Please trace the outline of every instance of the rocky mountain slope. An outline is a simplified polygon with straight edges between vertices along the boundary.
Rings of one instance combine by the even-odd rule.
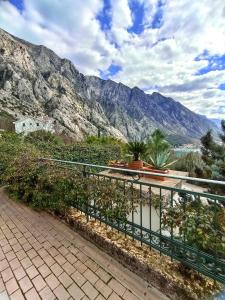
[[[221,119],[211,118],[210,120],[215,124],[220,131],[221,131],[221,122],[222,120]]]
[[[178,135],[193,139],[199,138],[210,128],[215,128],[214,124],[205,117],[191,111],[179,103],[158,93],[146,94],[138,88],[130,88],[122,84],[109,80],[103,80],[94,76],[83,76],[69,60],[60,58],[51,50],[43,46],[34,45],[15,37],[0,29],[0,110],[18,119],[27,115],[34,116],[42,116],[47,115],[55,119],[57,132],[73,137],[79,140],[90,134],[96,134],[99,128],[105,133],[124,139],[145,138],[156,128],[160,128],[172,137]]]

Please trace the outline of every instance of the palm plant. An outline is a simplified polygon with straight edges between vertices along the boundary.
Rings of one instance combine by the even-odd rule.
[[[141,156],[145,154],[147,150],[147,145],[143,142],[133,141],[135,142],[129,142],[127,146],[127,148],[128,152],[132,154],[133,156],[134,161],[136,161],[140,160]]]
[[[153,133],[148,141],[147,140],[148,153],[155,154],[162,152],[167,151],[169,150],[171,146],[170,145],[165,139],[165,135],[164,134],[160,129],[156,129]]]
[[[148,163],[155,169],[160,170],[164,170],[168,168],[170,166],[176,162],[176,159],[175,161],[171,161],[171,153],[168,151],[162,151],[164,152],[160,152],[154,155],[149,154],[148,157]]]
[[[166,169],[176,161],[171,161],[170,144],[165,140],[165,136],[161,130],[157,129],[156,129],[151,136],[151,137],[147,142],[146,161],[154,168],[160,170],[164,170]]]

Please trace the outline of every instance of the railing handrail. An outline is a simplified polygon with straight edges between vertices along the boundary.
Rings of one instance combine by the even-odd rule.
[[[79,162],[50,158],[40,158],[39,161],[48,161],[57,162],[56,167],[73,170],[75,174],[74,179],[75,184],[70,188],[74,189],[70,197],[66,197],[65,204],[78,210],[86,215],[87,223],[91,217],[113,228],[137,241],[156,250],[161,254],[164,254],[207,276],[224,284],[225,282],[225,260],[220,248],[223,242],[223,232],[220,223],[220,213],[223,213],[223,204],[225,200],[225,196],[215,195],[197,191],[191,191],[185,190],[176,186],[170,187],[156,183],[142,181],[140,176],[131,178],[121,177],[117,174],[113,175],[100,171],[105,170],[121,171],[133,174],[142,174],[166,177],[176,179],[190,180],[225,185],[225,182],[182,176],[159,174],[153,172],[133,170]],[[202,242],[198,243],[192,241],[186,233],[190,226],[194,224],[194,228],[191,232],[197,239],[199,236],[198,229],[202,230],[202,224],[206,222],[206,226],[203,230],[209,230],[208,236],[210,244],[205,247]],[[185,191],[184,194],[198,196],[190,199],[178,194]],[[113,183],[115,183],[112,190],[105,194],[105,188],[107,188]],[[207,222],[202,216],[206,214]],[[76,187],[77,182],[82,189]],[[164,190],[169,190],[169,193],[164,193]],[[94,178],[94,181],[89,181],[90,178]],[[78,175],[78,180],[76,183],[76,175]],[[81,166],[78,170],[75,166]],[[195,204],[201,202],[201,206]],[[151,188],[157,187],[156,191]],[[223,201],[220,206],[219,200]],[[93,193],[93,189],[98,191]],[[114,193],[114,189],[119,192]],[[176,193],[180,197],[175,197]],[[73,177],[72,173],[68,175]],[[83,192],[84,188],[87,193]],[[209,229],[209,224],[212,229]]]
[[[107,170],[121,171],[139,175],[143,174],[144,175],[150,175],[168,178],[175,179],[179,179],[187,181],[195,181],[203,183],[220,185],[225,186],[225,181],[221,181],[208,179],[204,179],[195,177],[182,176],[163,174],[162,176],[162,173],[156,173],[147,171],[143,171],[128,169],[113,167],[106,166],[102,165],[91,164],[87,163],[78,162],[63,160],[56,159],[50,158],[40,158],[40,160],[45,160],[58,162],[76,165],[99,168]]]

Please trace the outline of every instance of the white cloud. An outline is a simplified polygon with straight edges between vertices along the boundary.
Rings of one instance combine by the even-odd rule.
[[[0,1],[0,27],[17,36],[38,44],[43,44],[53,50],[61,56],[71,59],[80,71],[86,74],[92,74],[99,75],[99,70],[106,71],[112,63],[119,65],[122,69],[110,78],[132,86],[138,86],[150,92],[157,91],[169,96],[173,97],[195,111],[216,117],[221,117],[224,112],[224,91],[218,89],[219,84],[225,83],[224,71],[212,71],[203,75],[196,76],[197,71],[208,64],[207,56],[220,55],[225,54],[225,2],[221,0],[162,0],[161,12],[162,16],[160,28],[150,28],[158,9],[158,0],[111,0],[111,9],[108,13],[111,17],[111,26],[106,33],[101,28],[97,16],[103,9],[103,0],[66,0],[62,1],[54,0],[24,0],[25,10],[21,13],[11,4],[6,1]],[[128,30],[133,24],[132,12],[129,5],[133,1],[137,1],[144,6],[143,30],[142,34],[129,33]],[[203,53],[208,53],[202,56],[202,60],[196,61],[196,57]],[[220,68],[214,62],[213,69]]]
[[[100,30],[100,25],[96,17],[98,13],[102,10],[103,4],[101,0],[76,0],[76,4],[71,0],[60,1],[56,0],[24,0],[25,9],[21,15],[14,6],[8,2],[0,2],[0,27],[13,34],[37,44],[43,44],[55,51],[58,55],[72,59],[81,72],[88,74],[98,74],[98,69],[104,69],[109,67],[111,63],[111,54],[114,50],[114,47],[107,39],[104,32]]]
[[[157,90],[178,100],[190,108],[197,112],[207,114],[208,116],[221,117],[224,110],[212,109],[212,107],[221,107],[221,101],[225,99],[224,91],[217,89],[220,84],[225,83],[225,79],[223,71],[210,72],[201,76],[195,76],[198,70],[208,65],[208,61],[206,58],[200,61],[194,59],[207,49],[209,56],[225,54],[225,2],[221,0],[198,0],[194,1],[184,0],[174,0],[172,1],[164,1],[162,22],[162,26],[158,29],[146,28],[144,32],[137,37],[131,37],[129,44],[124,42],[116,58],[118,63],[122,66],[122,70],[117,74],[113,76],[114,80],[123,82],[131,86],[137,86],[146,89],[150,92]],[[210,98],[209,96],[205,101],[205,93],[212,89],[219,91]],[[152,6],[154,11],[154,1],[148,0]],[[150,13],[150,21],[153,17]],[[214,68],[219,67],[214,64]]]
[[[131,25],[132,27],[132,14],[130,9],[129,6],[128,0],[113,0],[112,2],[111,0],[112,12],[111,33],[111,37],[119,46],[123,44],[124,42],[128,42],[130,39],[130,35],[127,31],[127,30]]]

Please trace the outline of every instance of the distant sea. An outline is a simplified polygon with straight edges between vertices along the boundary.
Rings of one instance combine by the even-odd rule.
[[[200,148],[174,148],[173,150],[175,154],[177,157],[181,157],[191,152],[196,152],[200,153],[201,152]]]

